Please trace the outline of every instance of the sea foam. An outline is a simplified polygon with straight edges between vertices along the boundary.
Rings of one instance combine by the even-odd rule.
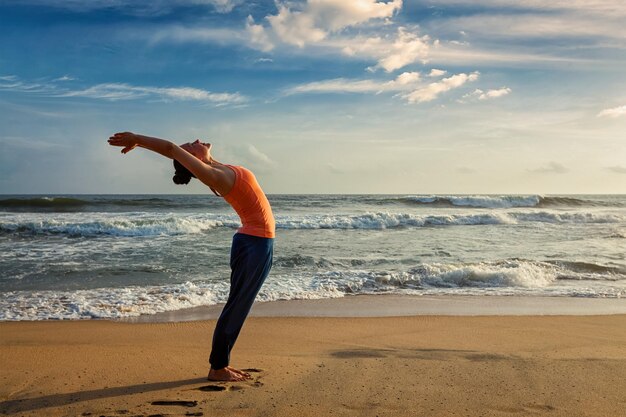
[[[576,263],[516,260],[463,264],[446,264],[442,263],[420,264],[403,271],[386,271],[351,269],[326,271],[294,272],[288,275],[271,274],[256,299],[262,302],[281,300],[334,298],[358,294],[377,294],[384,293],[422,295],[512,295],[567,296],[615,298],[626,297],[626,272],[620,269]],[[214,281],[199,280],[191,282],[158,286],[132,286],[120,288],[101,288],[73,291],[19,291],[5,292],[0,300],[0,320],[88,319],[93,318],[119,318],[224,303],[228,297],[228,285],[226,280]],[[594,277],[611,284],[583,287],[569,284],[571,279],[590,279]]]
[[[577,223],[626,223],[626,215],[617,213],[575,212],[555,212],[543,210],[524,211],[510,210],[485,212],[436,214],[426,215],[410,213],[376,212],[349,215],[337,214],[295,215],[276,215],[276,226],[279,229],[354,229],[373,230],[441,226],[503,225],[527,222],[560,224]],[[125,215],[82,214],[70,216],[63,214],[45,216],[38,214],[21,214],[8,218],[0,217],[0,233],[30,235],[53,234],[93,237],[101,235],[118,236],[148,236],[194,234],[205,232],[215,228],[227,228],[236,229],[241,225],[236,215],[192,215],[171,214],[146,216],[141,214],[130,213]]]

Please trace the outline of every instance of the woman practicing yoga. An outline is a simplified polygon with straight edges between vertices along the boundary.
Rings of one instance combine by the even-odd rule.
[[[174,160],[175,174],[172,180],[177,184],[187,184],[193,176],[209,187],[215,194],[224,198],[234,209],[240,217],[242,224],[233,238],[230,257],[231,272],[229,297],[217,322],[213,337],[211,354],[209,360],[211,367],[207,379],[221,381],[239,381],[251,378],[249,374],[229,366],[230,353],[257,294],[270,271],[272,264],[275,223],[270,204],[251,171],[242,167],[223,164],[215,160],[211,155],[211,144],[197,141],[179,146],[169,141],[135,134],[127,132],[113,134],[107,142],[113,146],[123,147],[122,153],[126,154],[138,146],[152,151]]]

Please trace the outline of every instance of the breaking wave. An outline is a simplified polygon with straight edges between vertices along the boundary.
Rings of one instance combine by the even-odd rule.
[[[0,233],[8,234],[35,235],[49,235],[53,234],[66,235],[74,237],[95,237],[104,235],[130,237],[171,235],[192,234],[204,232],[217,227],[237,227],[240,223],[234,220],[202,219],[169,216],[164,218],[146,219],[116,218],[105,220],[83,221],[47,220],[12,222],[0,221]]]
[[[620,223],[626,221],[626,214],[620,214],[585,212],[558,212],[535,211],[531,212],[485,212],[469,214],[421,215],[406,213],[396,213],[380,212],[355,215],[321,215],[277,216],[276,225],[278,229],[333,229],[346,230],[353,229],[374,230],[445,226],[465,226],[517,224],[523,222],[562,224],[583,223]],[[235,229],[241,225],[236,215],[178,215],[170,214],[150,217],[140,216],[89,216],[84,212],[82,217],[63,217],[51,218],[40,215],[33,217],[26,216],[5,220],[0,217],[0,234],[12,234],[33,235],[56,234],[91,237],[101,235],[124,236],[147,236],[193,234],[205,232],[215,228],[224,227]]]
[[[577,207],[590,206],[588,207],[620,206],[620,203],[612,203],[603,201],[570,197],[564,197],[532,195],[527,196],[511,195],[492,196],[486,195],[460,196],[446,196],[431,195],[427,196],[410,196],[404,197],[400,200],[409,203],[437,207],[462,207],[485,208],[500,208],[535,207],[539,208],[544,207]]]
[[[626,296],[626,286],[607,286],[585,287],[567,285],[567,280],[626,281],[626,270],[588,263],[566,262],[547,262],[512,259],[499,261],[463,264],[445,264],[441,263],[421,264],[404,271],[381,271],[356,269],[309,272],[298,272],[288,275],[270,275],[258,296],[258,301],[335,298],[358,294],[374,294],[387,293],[421,295],[510,295],[571,296],[600,298],[620,298]],[[228,296],[228,283],[224,280],[213,282],[204,280],[159,286],[132,286],[120,288],[101,288],[73,291],[19,291],[5,292],[0,299],[0,320],[25,320],[119,318],[224,303]],[[299,259],[295,262],[315,262]]]

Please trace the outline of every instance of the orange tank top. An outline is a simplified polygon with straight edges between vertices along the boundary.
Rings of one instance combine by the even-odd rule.
[[[275,222],[270,204],[252,172],[245,168],[240,166],[227,165],[235,172],[236,176],[235,182],[233,188],[223,197],[235,210],[241,219],[242,225],[238,230],[239,233],[268,238],[275,238]]]

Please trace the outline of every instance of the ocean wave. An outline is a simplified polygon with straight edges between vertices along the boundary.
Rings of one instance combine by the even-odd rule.
[[[295,271],[290,274],[271,274],[256,299],[261,302],[281,300],[334,298],[362,294],[461,295],[579,296],[602,298],[626,298],[626,271],[619,268],[579,262],[553,261],[548,262],[516,259],[462,264],[433,263],[417,265],[404,271],[386,271],[351,269],[310,272]],[[226,280],[198,281],[158,286],[132,286],[120,288],[101,288],[72,291],[22,291],[4,292],[0,300],[0,320],[25,320],[119,318],[223,303],[227,300],[229,291]],[[574,277],[578,281],[562,281],[564,276]],[[594,285],[582,281],[594,281]]]
[[[519,222],[538,222],[558,224],[565,223],[621,223],[626,221],[626,215],[624,214],[589,212],[559,212],[537,211],[533,211],[531,212],[509,212],[509,215],[516,219]]]
[[[25,211],[60,212],[92,210],[100,210],[109,207],[114,207],[121,209],[146,208],[150,210],[154,209],[173,208],[188,208],[201,207],[205,206],[201,200],[193,203],[188,202],[182,203],[173,199],[162,197],[134,197],[130,198],[97,196],[90,198],[86,197],[82,198],[75,197],[47,196],[39,196],[37,197],[27,197],[0,199],[0,211]]]
[[[589,212],[558,212],[536,211],[529,212],[509,211],[496,211],[465,214],[455,214],[423,215],[407,213],[374,212],[355,215],[315,215],[293,216],[276,216],[276,227],[280,229],[357,229],[374,230],[437,226],[463,226],[516,224],[524,222],[563,224],[582,223],[619,223],[626,222],[626,214],[601,213]]]
[[[591,207],[608,207],[613,206],[619,207],[623,206],[619,203],[612,203],[604,201],[593,200],[578,198],[570,197],[546,196],[545,197],[541,197],[537,207],[582,207],[586,206]]]
[[[385,195],[268,195],[273,207],[279,210],[287,211],[305,208],[343,209],[355,206],[395,207],[405,205],[412,207],[419,206],[435,208],[485,208],[489,209],[524,208],[556,208],[605,207],[622,207],[626,204],[621,196],[553,196],[531,195],[409,195],[405,196]],[[203,210],[228,207],[224,201],[211,195],[51,195],[47,196],[25,195],[0,198],[0,212],[57,212],[106,211],[121,212],[135,210],[151,211],[168,210]]]
[[[537,211],[528,212],[510,211],[495,211],[465,214],[420,215],[407,213],[397,213],[381,212],[352,215],[280,215],[276,217],[276,229],[295,230],[317,229],[358,230],[375,230],[445,226],[464,226],[516,224],[525,222],[561,224],[592,223],[626,223],[626,214],[584,212],[559,212]],[[40,235],[55,234],[74,236],[96,237],[101,235],[118,236],[151,236],[193,234],[200,233],[216,228],[224,227],[234,229],[240,227],[239,219],[234,215],[181,215],[169,214],[159,215],[135,213],[125,216],[81,213],[80,216],[61,216],[53,217],[40,215],[32,216],[6,216],[0,218],[0,234]]]
[[[443,215],[418,215],[406,213],[398,213],[379,212],[356,215],[317,215],[297,217],[278,217],[276,225],[281,229],[391,229],[396,228],[453,225],[471,225],[504,224],[514,223],[516,221],[505,214],[499,213],[486,213],[463,215],[459,214]]]
[[[596,263],[579,261],[572,261],[558,260],[556,261],[546,261],[546,263],[557,266],[563,271],[573,271],[576,275],[576,279],[588,279],[592,276],[596,276],[600,279],[606,280],[609,277],[614,277],[614,279],[620,279],[620,277],[626,277],[626,267],[619,265],[601,265]],[[559,279],[564,278],[560,276]]]
[[[131,237],[194,234],[203,232],[218,227],[237,227],[240,222],[225,220],[203,219],[170,216],[162,218],[146,219],[117,218],[104,220],[86,221],[71,221],[50,219],[50,220],[12,222],[8,221],[0,221],[0,233],[9,234],[44,235],[58,234],[76,237],[95,237],[104,235],[109,236]]]
[[[523,207],[536,207],[540,202],[542,197],[537,195],[531,196],[513,196],[509,195],[497,196],[485,196],[481,195],[465,196],[448,196],[429,195],[425,196],[408,196],[403,198],[403,201],[423,205],[445,207],[464,207],[487,208],[500,208]]]
[[[0,199],[0,208],[10,209],[13,208],[51,208],[60,207],[77,208],[89,204],[89,202],[81,199],[65,197],[35,197],[33,198],[18,198]]]
[[[495,288],[510,287],[543,289],[563,279],[569,279],[612,282],[619,281],[626,281],[626,269],[621,266],[608,266],[590,263],[565,261],[536,261],[519,259],[460,264],[432,263],[419,265],[402,272],[368,271],[333,271],[326,274],[332,281],[350,283],[343,289],[347,292],[359,292],[364,289],[405,288],[425,288],[429,287],[442,288]]]
[[[596,207],[623,206],[618,202],[610,202],[580,198],[570,197],[547,196],[535,195],[500,195],[496,196],[488,195],[460,195],[456,196],[452,195],[425,195],[421,196],[407,196],[399,199],[407,203],[421,205],[437,207],[460,207],[483,208],[520,208],[524,207],[528,208],[555,207]]]

